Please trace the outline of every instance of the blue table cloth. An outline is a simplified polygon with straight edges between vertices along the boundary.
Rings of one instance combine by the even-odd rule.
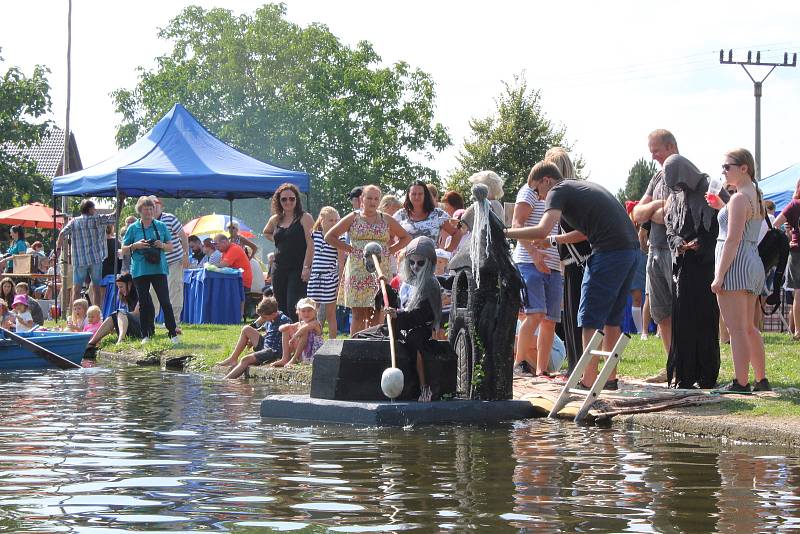
[[[185,323],[196,324],[239,324],[242,320],[242,304],[245,299],[245,295],[241,273],[235,274],[227,274],[200,269],[189,269],[184,271],[184,306],[181,320]]]

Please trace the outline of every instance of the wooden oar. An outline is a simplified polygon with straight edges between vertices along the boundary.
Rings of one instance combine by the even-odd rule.
[[[35,343],[4,328],[0,327],[0,331],[8,338],[15,342],[21,347],[46,360],[52,364],[62,369],[68,369],[81,368],[81,366]]]

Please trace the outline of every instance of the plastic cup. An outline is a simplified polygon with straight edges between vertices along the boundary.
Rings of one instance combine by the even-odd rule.
[[[723,184],[723,180],[718,177],[713,177],[709,182],[708,193],[713,195],[718,196],[722,188]]]

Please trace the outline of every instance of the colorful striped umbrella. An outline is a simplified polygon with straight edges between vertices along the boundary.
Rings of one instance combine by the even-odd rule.
[[[187,235],[210,236],[220,233],[228,235],[227,228],[231,219],[228,215],[223,215],[215,214],[206,215],[193,219],[184,225],[184,231]],[[251,239],[256,237],[251,228],[234,216],[233,221],[239,224],[239,235]]]

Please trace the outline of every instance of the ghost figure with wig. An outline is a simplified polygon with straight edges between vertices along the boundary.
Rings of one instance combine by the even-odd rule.
[[[436,343],[432,338],[433,333],[438,329],[441,321],[441,288],[435,276],[436,258],[435,243],[429,237],[421,236],[411,241],[405,250],[405,254],[399,268],[403,283],[400,289],[400,309],[386,308],[386,313],[393,318],[396,330],[400,334],[398,339],[402,340],[412,354],[416,352],[416,368],[419,379],[421,393],[419,398],[420,402],[429,402],[432,397],[431,387],[425,377],[424,358],[436,352]]]

